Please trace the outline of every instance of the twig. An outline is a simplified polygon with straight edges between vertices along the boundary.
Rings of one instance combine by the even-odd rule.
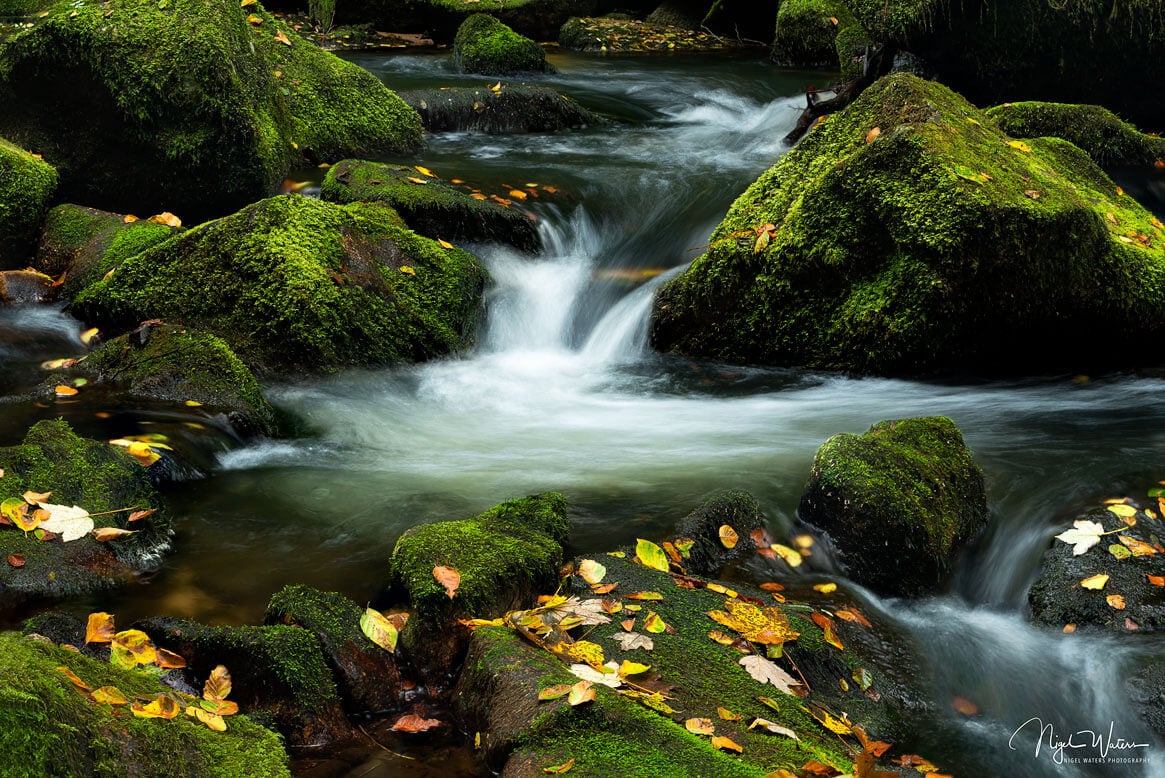
[[[361,724],[357,724],[359,730],[373,743],[386,752],[394,756],[404,759],[416,761],[414,757],[409,756],[395,752],[385,746],[368,733]]]

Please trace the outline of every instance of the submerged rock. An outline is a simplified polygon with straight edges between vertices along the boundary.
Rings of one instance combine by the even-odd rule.
[[[548,493],[507,501],[471,519],[418,525],[406,531],[397,542],[390,561],[391,581],[408,595],[412,613],[401,636],[402,645],[425,678],[442,686],[465,650],[468,634],[457,619],[491,618],[526,602],[533,592],[553,588],[568,532],[565,502],[561,494]],[[436,566],[451,567],[459,572],[460,584],[451,597],[432,572]]]
[[[420,118],[374,76],[308,42],[258,4],[241,8],[238,3],[205,3],[200,0],[125,0],[112,5],[57,3],[29,29],[13,37],[0,52],[0,133],[43,154],[60,170],[62,198],[126,212],[153,213],[170,210],[188,221],[221,215],[274,192],[286,173],[297,165],[358,154],[395,153],[421,145]],[[84,121],[62,121],[63,116],[84,116]]]
[[[58,183],[57,171],[42,159],[0,138],[0,269],[20,267],[28,264],[39,230]],[[7,106],[0,114],[8,112]]]
[[[291,194],[258,202],[231,216],[194,227],[173,240],[126,259],[112,275],[91,285],[78,296],[72,309],[79,317],[115,330],[126,330],[149,318],[199,328],[221,337],[256,372],[330,371],[345,367],[418,361],[460,350],[472,341],[487,273],[475,257],[457,248],[445,248],[404,228],[399,215],[381,203],[356,203],[340,206]]]
[[[532,133],[550,132],[605,123],[605,119],[548,87],[524,85],[504,85],[498,92],[485,88],[465,88],[431,89],[402,92],[400,96],[420,114],[426,130],[430,132],[470,131],[494,134]]]
[[[695,541],[690,549],[686,565],[690,571],[698,575],[716,575],[728,564],[738,562],[754,554],[758,548],[751,534],[764,528],[764,519],[758,501],[747,492],[737,490],[725,492],[708,500],[678,523],[676,530],[677,536]],[[738,538],[731,547],[727,547],[720,534],[720,529],[725,526],[731,528]]]
[[[1028,600],[1032,619],[1037,623],[1057,629],[1073,623],[1082,629],[1095,629],[1118,633],[1135,632],[1159,632],[1165,629],[1165,587],[1154,584],[1151,575],[1165,585],[1165,565],[1161,562],[1160,523],[1141,510],[1122,518],[1105,508],[1098,506],[1075,519],[1099,524],[1108,535],[1100,536],[1098,542],[1079,555],[1074,555],[1074,545],[1056,539],[1045,554],[1040,575],[1029,591]],[[1082,582],[1091,578],[1092,588],[1082,586]],[[1135,526],[1128,526],[1126,519],[1135,520]],[[1071,529],[1066,521],[1062,530]],[[1106,576],[1098,581],[1094,576]]]
[[[943,416],[879,422],[862,435],[842,434],[829,439],[817,452],[799,511],[800,519],[826,532],[836,546],[847,576],[881,594],[915,596],[933,593],[949,575],[955,554],[988,521],[984,477],[953,422]]]
[[[747,189],[712,235],[709,251],[659,291],[652,314],[651,340],[659,350],[733,362],[797,365],[879,374],[986,373],[1087,370],[1158,360],[1156,346],[1165,332],[1165,226],[1126,195],[1079,149],[1060,139],[1013,140],[999,131],[989,117],[943,86],[903,73],[880,79],[845,110],[831,116]]]
[[[100,543],[88,533],[72,541],[39,541],[33,532],[23,532],[14,526],[0,526],[0,561],[19,554],[24,564],[0,563],[0,608],[13,607],[32,599],[65,597],[120,585],[144,571],[154,570],[170,550],[171,526],[160,499],[140,465],[122,448],[78,437],[63,419],[35,423],[20,445],[0,449],[0,499],[18,498],[26,491],[53,493],[46,501],[63,506],[78,506],[92,514],[110,513],[92,516],[95,526],[134,530],[134,534]],[[142,510],[153,508],[158,512],[127,525],[128,508]]]
[[[1144,134],[1103,106],[1037,102],[1005,103],[988,109],[987,113],[1007,135],[1017,138],[1057,137],[1068,141],[1087,152],[1097,164],[1105,167],[1126,166],[1149,166],[1165,158],[1165,138]]]
[[[546,60],[545,51],[536,42],[517,33],[494,17],[488,14],[474,14],[466,19],[459,28],[454,40],[453,50],[454,60],[459,70],[464,73],[478,73],[488,75],[507,75],[519,73],[531,73],[554,72],[554,68]]]
[[[534,221],[520,211],[504,207],[492,201],[474,199],[467,192],[452,188],[436,177],[421,178],[418,171],[409,167],[356,160],[343,160],[329,169],[319,194],[324,200],[344,204],[354,202],[381,202],[393,208],[412,230],[435,239],[482,241],[495,240],[505,242],[525,251],[535,251],[542,245]]]
[[[0,753],[8,775],[146,775],[197,778],[208,776],[231,778],[244,775],[291,776],[280,737],[242,715],[231,716],[225,732],[213,732],[196,719],[182,714],[170,721],[132,716],[123,706],[116,716],[108,705],[99,705],[74,686],[61,669],[69,670],[91,689],[113,686],[130,698],[148,699],[172,691],[147,672],[117,669],[107,661],[95,660],[36,637],[0,632]]]

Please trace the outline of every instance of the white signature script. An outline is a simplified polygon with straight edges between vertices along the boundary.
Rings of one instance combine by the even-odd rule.
[[[1052,752],[1052,759],[1057,764],[1063,764],[1066,751],[1085,748],[1090,749],[1098,749],[1101,758],[1107,757],[1111,751],[1119,752],[1149,748],[1149,743],[1139,743],[1114,736],[1115,723],[1110,721],[1107,732],[1087,729],[1079,730],[1068,735],[1066,739],[1056,733],[1053,723],[1045,723],[1040,717],[1032,717],[1018,727],[1009,740],[1009,749],[1017,750],[1014,743],[1018,735],[1030,726],[1039,730],[1039,734],[1035,742],[1034,756],[1038,757],[1045,746]]]

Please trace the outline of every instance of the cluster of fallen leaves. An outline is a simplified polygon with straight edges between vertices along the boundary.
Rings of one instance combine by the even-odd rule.
[[[137,718],[175,719],[184,710],[186,715],[199,721],[213,731],[222,732],[228,729],[224,718],[239,712],[238,704],[226,699],[231,691],[231,678],[226,666],[217,665],[205,681],[201,698],[175,690],[166,691],[150,697],[130,697],[115,686],[104,686],[94,689],[67,667],[61,665],[57,668],[85,697],[116,716],[124,705]],[[116,631],[113,616],[107,612],[89,614],[84,641],[88,644],[110,644],[110,663],[123,670],[142,668],[153,673],[185,668],[186,662],[183,656],[155,646],[147,634],[139,630]],[[63,645],[66,649],[77,650],[75,646]]]
[[[93,514],[78,506],[66,506],[49,502],[53,492],[40,493],[27,491],[20,497],[11,497],[0,502],[0,526],[10,526],[27,534],[31,532],[38,541],[45,542],[60,541],[64,543],[71,542],[90,535],[100,542],[104,542],[132,535],[137,531],[113,527],[96,527],[92,517],[117,513],[130,512],[126,522],[134,522],[150,516],[156,509],[139,509],[133,507]],[[11,554],[7,561],[14,567],[23,567],[26,561],[21,554]]]
[[[1074,556],[1081,556],[1100,544],[1102,538],[1115,534],[1118,542],[1109,544],[1106,550],[1116,565],[1128,559],[1165,553],[1165,547],[1157,539],[1155,534],[1151,536],[1152,544],[1125,534],[1130,528],[1137,526],[1139,516],[1154,522],[1159,522],[1158,513],[1150,508],[1140,509],[1127,497],[1105,500],[1106,510],[1122,524],[1113,530],[1106,530],[1100,522],[1087,519],[1077,519],[1071,528],[1055,536],[1056,540],[1072,545]],[[1109,574],[1101,572],[1083,579],[1078,584],[1085,589],[1099,592],[1105,589],[1110,578]],[[1113,609],[1119,611],[1127,608],[1124,593],[1111,592],[1105,595],[1106,603]],[[1149,497],[1157,499],[1158,509],[1165,517],[1165,487],[1155,487],[1149,491]],[[1165,576],[1146,574],[1147,581],[1154,586],[1165,587]],[[1131,631],[1140,628],[1131,618],[1125,618],[1125,627]],[[1076,624],[1069,624],[1064,626],[1064,632],[1075,632]]]
[[[595,51],[630,52],[688,50],[709,50],[726,48],[730,45],[726,40],[702,31],[684,29],[679,27],[650,24],[643,21],[601,18],[584,18],[576,20],[585,32],[594,36],[594,41],[581,46],[582,50]]]
[[[515,201],[525,202],[532,198],[537,200],[544,194],[557,195],[560,190],[554,186],[540,184],[536,182],[526,182],[521,187],[502,182],[499,187],[505,192],[505,196],[494,193],[487,194],[458,177],[448,180],[448,184],[466,190],[473,199],[480,201],[490,201],[508,209],[515,205]],[[412,168],[427,178],[408,176],[406,180],[416,185],[426,185],[432,181],[441,181],[431,170],[423,166],[416,165]],[[499,94],[504,88],[500,81],[488,87],[493,94]],[[485,108],[483,103],[475,102],[474,109],[479,112]],[[528,218],[535,219],[534,214],[522,211]],[[378,183],[372,179],[369,183]],[[439,241],[444,245],[445,241]],[[446,244],[446,248],[452,248]]]

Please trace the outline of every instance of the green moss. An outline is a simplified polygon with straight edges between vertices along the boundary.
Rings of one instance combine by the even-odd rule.
[[[0,17],[19,16],[24,16],[32,14],[39,10],[46,4],[43,0],[0,0]]]
[[[207,330],[223,338],[250,367],[267,371],[332,370],[345,366],[385,364],[420,360],[462,349],[472,340],[486,273],[475,257],[458,249],[448,249],[399,226],[399,216],[384,205],[359,203],[341,206],[291,195],[261,201],[234,215],[193,228],[176,239],[127,259],[112,276],[96,283],[78,296],[73,309],[83,318],[115,328],[127,328],[154,317]]]
[[[1037,102],[1006,103],[986,110],[987,115],[996,121],[1002,131],[1015,138],[1056,137],[1069,141],[1089,154],[1097,164],[1105,167],[1128,166],[1148,166],[1165,157],[1165,139],[1144,134],[1109,110],[1100,106]]]
[[[135,774],[237,778],[251,775],[290,776],[280,738],[241,715],[230,717],[226,733],[213,732],[197,721],[182,715],[172,721],[136,718],[123,709],[100,706],[85,698],[56,668],[68,667],[92,688],[115,686],[128,696],[152,697],[169,690],[153,677],[141,672],[124,671],[42,641],[3,632],[0,636],[0,746],[7,765],[20,767],[26,775],[89,775],[114,777]]]
[[[501,240],[528,251],[537,250],[541,244],[534,222],[522,213],[502,206],[492,201],[475,199],[465,192],[451,188],[435,177],[422,177],[411,167],[353,160],[345,160],[330,168],[321,189],[321,198],[332,202],[345,203],[361,201],[373,201],[385,203],[399,213],[410,228],[431,238],[473,240]]]
[[[1110,365],[1151,360],[1165,314],[1165,232],[1145,209],[1125,195],[1079,149],[1055,138],[1013,143],[988,117],[945,87],[902,73],[881,79],[846,110],[832,116],[747,189],[713,233],[710,250],[660,291],[653,314],[652,339],[657,348],[728,361],[802,365],[874,373],[1088,371]],[[757,233],[766,223],[775,226],[766,245]]]
[[[271,597],[267,609],[267,623],[294,623],[302,626],[319,637],[324,642],[336,645],[348,640],[358,645],[367,645],[370,650],[377,647],[364,637],[359,625],[363,610],[355,603],[342,595],[332,592],[324,592],[302,585],[291,585],[285,587]]]
[[[839,63],[839,48],[835,41],[844,29],[858,28],[856,33],[851,30],[850,34],[865,38],[864,32],[853,15],[841,0],[784,0],[780,5],[777,15],[773,57],[780,63],[800,67],[837,67]]]
[[[355,153],[393,153],[418,147],[422,130],[417,115],[369,73],[303,40],[262,8],[225,2],[128,0],[109,8],[94,4],[58,3],[39,24],[12,39],[0,55],[0,95],[7,106],[0,119],[0,131],[41,151],[61,169],[63,196],[76,201],[96,201],[117,210],[150,213],[168,209],[187,219],[222,214],[272,192],[289,169],[309,161],[337,159]],[[61,105],[86,116],[86,122],[69,126],[60,121]],[[275,39],[277,32],[288,38],[287,46]],[[250,15],[262,23],[247,23]]]
[[[57,172],[51,165],[0,138],[0,269],[27,265],[38,233],[57,185]]]
[[[922,32],[932,28],[936,19],[944,9],[944,0],[848,0],[847,5],[864,26],[879,41],[908,41]]]
[[[467,18],[459,28],[454,40],[454,58],[460,72],[499,75],[526,72],[553,72],[553,68],[546,60],[545,51],[536,42],[517,33],[491,15],[483,13],[475,13]]]

